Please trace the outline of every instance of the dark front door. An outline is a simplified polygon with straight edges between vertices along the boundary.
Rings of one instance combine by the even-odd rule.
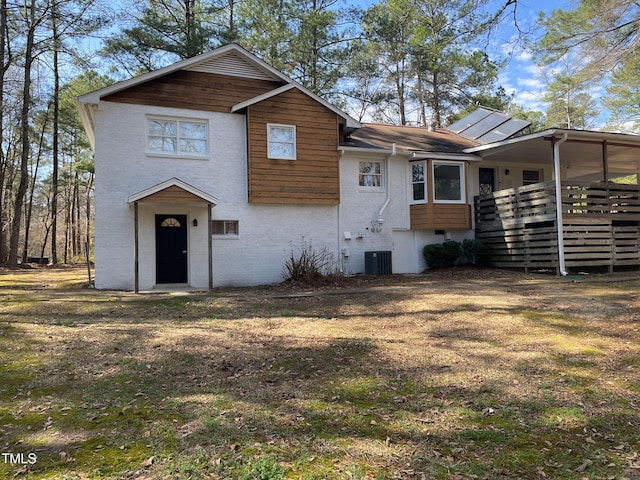
[[[492,193],[495,191],[495,170],[492,168],[479,168],[479,194],[484,195]]]
[[[187,219],[186,215],[156,215],[156,283],[187,283]]]

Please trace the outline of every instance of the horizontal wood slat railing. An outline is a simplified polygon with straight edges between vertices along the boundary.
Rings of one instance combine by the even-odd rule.
[[[640,186],[615,184],[602,182],[596,183],[562,182],[563,233],[566,267],[571,268],[598,266],[608,267],[610,271],[619,266],[640,266]],[[555,187],[554,181],[505,190],[475,198],[476,237],[486,245],[490,252],[492,265],[499,267],[511,267],[528,269],[541,268],[558,268]]]

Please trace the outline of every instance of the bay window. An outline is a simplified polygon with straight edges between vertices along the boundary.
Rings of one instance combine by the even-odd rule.
[[[464,169],[464,163],[459,162],[437,161],[433,160],[433,198],[435,203],[466,203]]]

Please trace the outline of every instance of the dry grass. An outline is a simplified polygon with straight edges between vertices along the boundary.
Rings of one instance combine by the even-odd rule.
[[[516,479],[640,479],[640,278],[596,277],[583,282],[494,271],[459,270],[414,277],[354,280],[315,296],[290,285],[186,295],[136,295],[124,292],[100,292],[83,288],[83,269],[0,270],[0,441],[2,453],[37,454],[37,463],[15,464],[0,458],[0,472],[10,477],[77,479],[81,478],[386,479]]]

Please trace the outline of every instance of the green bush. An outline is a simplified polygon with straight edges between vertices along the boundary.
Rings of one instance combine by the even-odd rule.
[[[462,255],[460,260],[460,264],[464,265],[487,266],[489,259],[488,253],[486,248],[481,241],[474,239],[465,239],[462,243]]]
[[[487,259],[486,250],[480,241],[468,239],[461,243],[453,240],[448,240],[443,243],[426,245],[423,249],[423,255],[429,267],[433,269],[443,267],[457,265],[486,265]]]

